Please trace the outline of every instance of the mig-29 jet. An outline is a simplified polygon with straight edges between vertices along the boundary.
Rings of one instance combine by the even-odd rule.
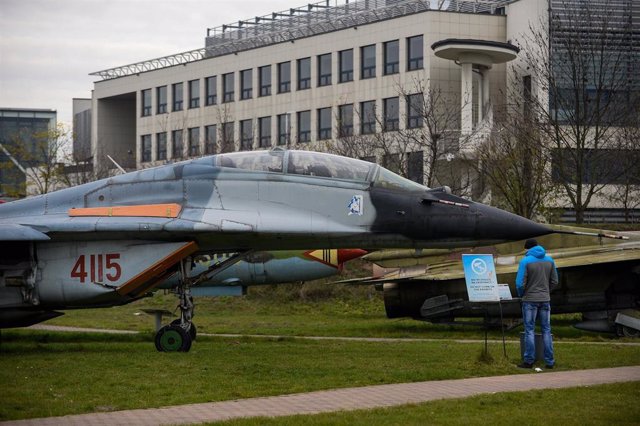
[[[193,306],[190,289],[257,251],[338,248],[425,248],[473,246],[527,238],[550,233],[549,228],[513,214],[452,195],[446,188],[430,189],[405,179],[373,163],[328,154],[304,151],[273,150],[215,155],[128,173],[35,197],[0,205],[0,325],[20,321],[33,324],[58,315],[54,310],[120,305],[142,297],[174,274],[179,274],[180,324],[162,327],[155,338],[159,350],[189,350]],[[194,276],[191,272],[194,257],[226,252],[237,253]]]

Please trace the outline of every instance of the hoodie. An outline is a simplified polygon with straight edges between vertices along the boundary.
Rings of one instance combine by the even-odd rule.
[[[558,284],[558,275],[554,260],[549,256],[547,256],[544,248],[538,245],[533,247],[527,251],[525,256],[520,262],[516,278],[516,288],[518,296],[522,297],[522,301],[529,302],[550,302],[550,292],[556,288]]]

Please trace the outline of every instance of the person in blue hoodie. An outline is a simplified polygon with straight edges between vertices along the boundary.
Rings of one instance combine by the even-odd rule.
[[[558,286],[558,275],[554,260],[546,254],[545,249],[537,243],[536,239],[530,239],[525,242],[526,255],[520,262],[516,278],[516,288],[518,296],[522,298],[522,309],[525,334],[524,338],[525,346],[523,363],[519,364],[519,368],[532,368],[535,361],[535,344],[534,335],[536,321],[539,317],[544,347],[544,359],[546,368],[552,369],[555,363],[550,321],[550,293]]]

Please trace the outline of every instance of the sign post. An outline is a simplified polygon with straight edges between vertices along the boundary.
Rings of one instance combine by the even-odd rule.
[[[501,315],[501,325],[503,336],[503,350],[506,357],[506,347],[504,335],[504,329],[502,321],[501,293],[504,293],[504,288],[500,288],[498,284],[495,270],[495,266],[492,254],[463,254],[462,259],[467,290],[470,302],[498,302]],[[485,353],[487,353],[488,339],[487,333],[488,329],[488,324],[485,328]]]

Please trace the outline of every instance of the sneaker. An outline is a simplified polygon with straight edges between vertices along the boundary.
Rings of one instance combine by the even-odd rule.
[[[522,363],[517,365],[518,368],[527,369],[531,369],[533,366],[533,364],[531,363],[524,362]]]
[[[553,369],[554,367],[554,365],[547,365],[549,364],[545,365],[545,368],[548,369]]]

